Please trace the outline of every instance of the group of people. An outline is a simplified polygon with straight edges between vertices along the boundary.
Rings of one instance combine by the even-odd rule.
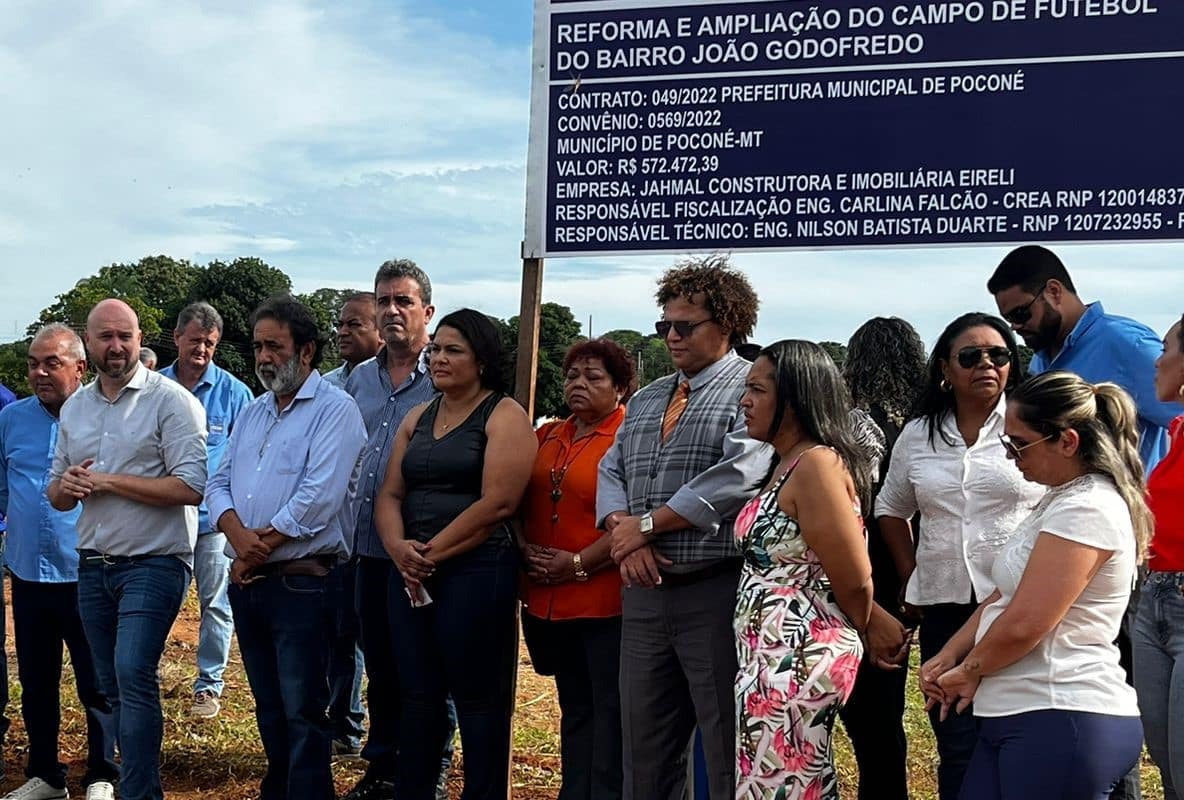
[[[1041,246],[1012,251],[987,283],[1000,314],[966,313],[947,325],[928,356],[916,330],[898,317],[870,319],[851,337],[842,370],[818,344],[797,340],[751,346],[760,301],[746,278],[719,256],[679,263],[658,280],[656,326],[677,371],[639,389],[631,355],[609,339],[578,341],[563,361],[567,417],[535,427],[506,391],[499,331],[485,315],[467,308],[436,318],[429,275],[406,259],[383,263],[369,291],[345,301],[336,329],[342,367],[320,375],[325,337],[311,312],[291,296],[268,299],[251,319],[259,397],[213,363],[222,320],[205,302],[184,309],[175,326],[178,362],[156,373],[142,364],[138,319],[121,300],[103,300],[89,314],[84,340],[65,325],[47,325],[31,340],[28,368],[32,396],[0,410],[0,513],[5,513],[22,710],[29,737],[28,781],[8,797],[38,800],[68,796],[57,747],[62,646],[68,647],[88,725],[87,800],[163,798],[159,766],[162,718],[156,667],[192,574],[203,613],[192,714],[217,716],[231,631],[237,635],[267,761],[262,800],[333,799],[332,758],[362,757],[367,769],[346,800],[431,800],[446,795],[455,731],[460,730],[465,800],[506,797],[519,629],[538,673],[554,676],[560,708],[562,800],[673,800],[685,795],[692,741],[699,740],[711,797],[835,800],[839,795],[830,735],[841,717],[856,750],[860,799],[908,797],[904,701],[910,648],[919,630],[920,681],[937,739],[941,800],[1034,797],[1135,798],[1144,736],[1170,799],[1184,783],[1184,669],[1184,462],[1184,332],[1177,322],[1162,340],[1145,326],[1082,302],[1060,259]],[[1035,351],[1026,380],[1015,333]],[[1131,595],[1150,540],[1143,591]]]

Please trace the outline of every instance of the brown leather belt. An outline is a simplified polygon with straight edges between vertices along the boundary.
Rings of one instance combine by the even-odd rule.
[[[253,570],[253,575],[260,577],[283,576],[301,576],[324,577],[328,575],[336,565],[336,557],[329,555],[318,555],[266,563]]]

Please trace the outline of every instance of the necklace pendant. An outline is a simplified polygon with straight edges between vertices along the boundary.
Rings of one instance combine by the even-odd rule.
[[[562,496],[562,491],[556,487],[551,493],[551,499],[553,503],[557,503],[561,500]]]

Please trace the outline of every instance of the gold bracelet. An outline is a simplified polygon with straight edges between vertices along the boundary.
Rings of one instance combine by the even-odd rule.
[[[584,569],[581,554],[577,552],[573,554],[573,565],[576,581],[588,581],[589,575]]]

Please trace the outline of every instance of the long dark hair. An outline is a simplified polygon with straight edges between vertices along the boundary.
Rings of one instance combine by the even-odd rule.
[[[1011,355],[1010,369],[1004,392],[1010,392],[1021,382],[1022,372],[1018,347],[1013,333],[1009,325],[999,317],[979,312],[971,312],[960,316],[947,325],[931,351],[926,368],[926,382],[911,417],[925,419],[928,429],[928,437],[931,447],[936,450],[935,433],[946,444],[953,447],[956,443],[942,428],[945,419],[956,410],[956,401],[952,391],[943,391],[941,385],[943,381],[942,362],[952,358],[951,348],[954,340],[967,330],[977,327],[990,327],[1000,334]]]
[[[925,348],[920,336],[910,323],[897,317],[876,317],[867,321],[853,333],[847,345],[847,352],[843,367],[843,374],[850,391],[853,405],[866,411],[878,407],[897,428],[902,427],[915,405],[920,389],[924,385],[926,364]]]
[[[783,340],[764,348],[758,356],[769,359],[774,367],[777,406],[769,431],[770,438],[778,432],[785,419],[787,410],[791,410],[807,436],[821,444],[832,448],[839,454],[851,475],[860,501],[867,502],[871,481],[865,452],[856,442],[850,426],[850,401],[846,384],[829,354],[817,344],[802,340]]]
[[[503,359],[503,347],[497,327],[485,314],[475,310],[465,308],[449,313],[439,320],[436,330],[445,326],[450,327],[458,331],[473,350],[477,361],[481,364],[480,381],[482,387],[497,392],[505,393],[507,384],[501,369],[501,363]]]

